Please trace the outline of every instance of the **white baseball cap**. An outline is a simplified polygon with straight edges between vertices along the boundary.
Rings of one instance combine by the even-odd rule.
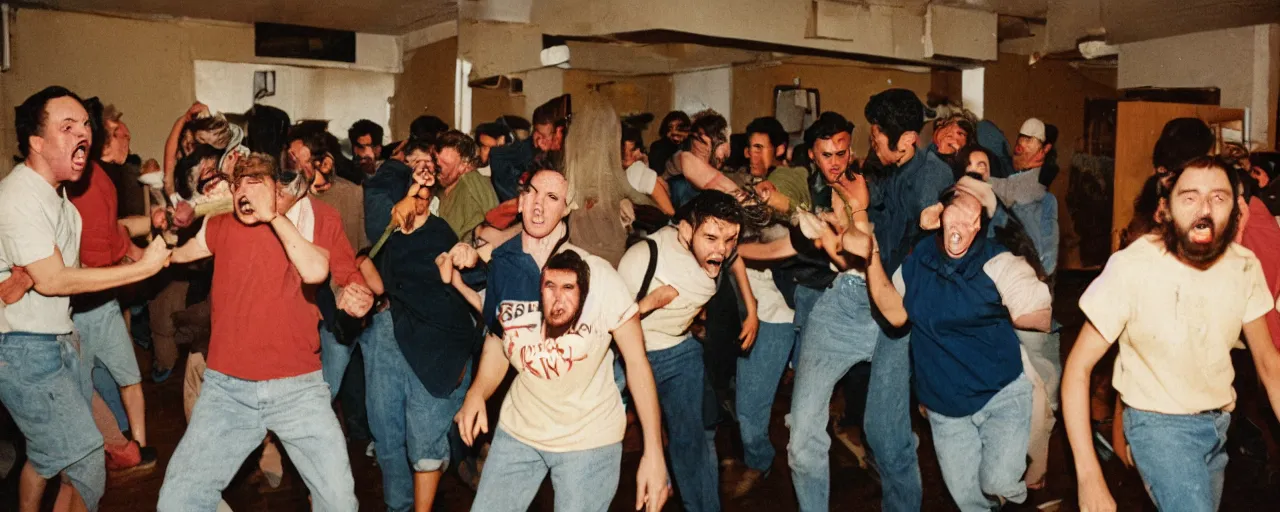
[[[1019,131],[1020,135],[1031,137],[1043,142],[1046,140],[1045,127],[1044,122],[1036,118],[1028,118],[1022,125]]]

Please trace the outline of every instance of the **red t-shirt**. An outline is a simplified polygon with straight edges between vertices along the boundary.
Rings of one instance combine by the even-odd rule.
[[[1241,244],[1252,251],[1261,263],[1264,276],[1273,299],[1280,295],[1280,226],[1262,201],[1255,197],[1249,202],[1250,220],[1243,231]],[[1264,315],[1275,347],[1280,348],[1280,313],[1273,309]]]
[[[83,267],[105,267],[117,264],[125,257],[131,243],[125,228],[118,223],[117,188],[97,161],[90,163],[89,173],[82,178],[86,183],[72,185],[73,190],[82,187],[79,194],[71,195],[70,200],[79,212],[83,220],[80,248],[80,260]]]
[[[246,226],[229,213],[208,219],[205,236],[206,245],[213,255],[214,275],[210,296],[212,329],[209,348],[208,367],[229,376],[256,381],[292,377],[321,370],[319,331],[320,313],[314,302],[315,286],[304,284],[296,268],[289,260],[281,243],[270,226],[265,224]],[[334,209],[317,201],[311,201],[315,217],[314,243],[329,251],[333,278],[340,286],[363,281],[354,264],[354,252],[345,236],[340,217]]]

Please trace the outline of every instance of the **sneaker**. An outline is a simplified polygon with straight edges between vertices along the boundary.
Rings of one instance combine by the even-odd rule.
[[[158,459],[156,450],[151,447],[141,447],[135,440],[118,447],[104,447],[107,470],[117,476],[153,469]]]
[[[738,499],[748,494],[764,480],[767,475],[765,472],[749,468],[744,471],[736,484],[730,489],[728,494],[730,499]]]
[[[172,368],[161,368],[157,366],[153,366],[152,373],[152,378],[154,382],[158,384],[163,382],[167,380],[172,374]]]
[[[857,427],[842,427],[838,421],[833,421],[832,430],[835,438],[853,454],[857,460],[860,468],[867,469],[867,451],[862,441],[861,428]]]

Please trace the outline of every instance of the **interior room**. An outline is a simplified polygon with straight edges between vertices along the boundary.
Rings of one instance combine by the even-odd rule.
[[[0,201],[39,197],[42,209],[0,206],[0,510],[448,510],[1174,510],[1200,499],[1212,510],[1269,510],[1280,501],[1280,311],[1280,3],[1272,0],[477,0],[0,0],[0,156]],[[704,234],[702,203],[726,197],[737,213],[727,240]],[[1008,433],[987,425],[1001,396],[1027,383]],[[695,346],[692,365],[672,374],[662,353]],[[901,346],[902,379],[885,378],[885,345]],[[36,345],[54,349],[44,376],[28,375]],[[50,411],[40,388],[84,391]],[[101,211],[77,199],[109,177]],[[88,320],[87,299],[116,308],[107,320]],[[510,324],[524,315],[535,341],[523,347]],[[957,204],[971,199],[972,227],[955,228]],[[1193,191],[1184,176],[1227,177]],[[680,424],[703,427],[692,450]],[[822,278],[791,273],[800,259]],[[547,196],[548,170],[565,190]],[[820,390],[816,416],[801,403]],[[1179,460],[1193,440],[1210,446]],[[578,277],[560,290],[553,274]],[[989,263],[1013,259],[1005,275]]]

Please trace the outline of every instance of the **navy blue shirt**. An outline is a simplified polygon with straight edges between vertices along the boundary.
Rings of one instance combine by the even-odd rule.
[[[533,160],[537,152],[531,137],[522,141],[492,148],[490,154],[491,181],[500,204],[519,195],[519,178]]]
[[[902,279],[905,284],[904,304],[911,322],[912,359],[918,398],[929,410],[949,417],[963,417],[977,412],[999,391],[1019,376],[1023,370],[1018,340],[1008,311],[993,280],[984,270],[986,263],[1008,249],[984,237],[977,237],[964,257],[954,260],[942,251],[935,236],[919,243],[901,266]]]
[[[920,213],[927,207],[937,203],[940,194],[955,182],[950,167],[929,151],[918,151],[912,159],[888,176],[870,182],[870,207],[868,211],[881,251],[882,262],[887,273],[891,274],[900,266],[913,246],[927,235],[919,226]]]
[[[447,397],[456,387],[462,371],[481,345],[482,331],[471,314],[471,307],[452,285],[444,284],[433,260],[459,242],[449,225],[441,217],[430,215],[422,227],[409,234],[393,232],[374,260],[389,297],[396,341],[406,361],[428,392],[437,397]],[[366,228],[372,240],[377,240],[390,222],[390,211],[395,202],[407,194],[411,171],[401,162],[389,161],[365,183],[365,200]],[[474,287],[483,282],[484,271],[472,269],[463,273],[463,280]]]
[[[522,233],[504,243],[493,251],[488,267],[487,289],[482,310],[483,321],[489,332],[501,338],[503,331],[500,320],[519,317],[529,308],[539,308],[541,297],[540,293],[541,269],[533,257],[523,251]],[[567,233],[553,248],[552,254],[557,253],[567,240]]]

